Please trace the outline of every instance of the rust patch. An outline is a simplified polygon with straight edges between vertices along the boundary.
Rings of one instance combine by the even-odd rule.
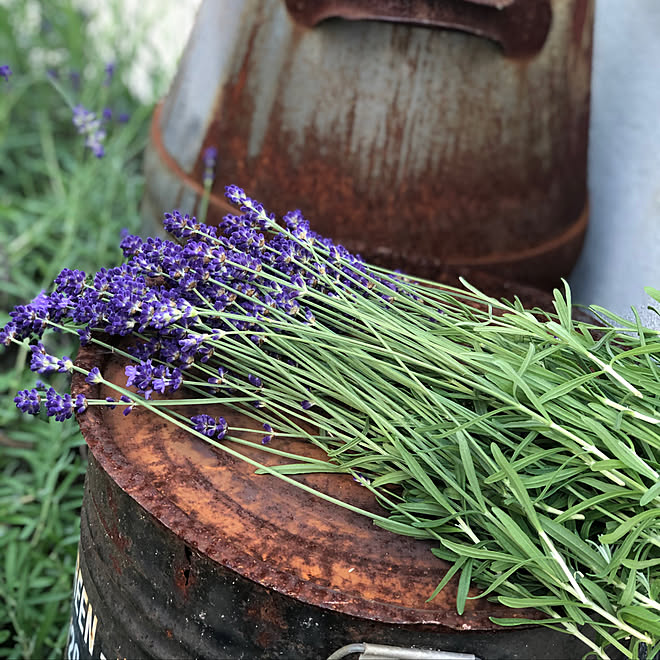
[[[247,620],[254,621],[255,629],[255,638],[259,646],[264,649],[268,649],[274,646],[278,640],[285,638],[289,625],[279,604],[273,602],[273,598],[270,594],[264,593],[264,598],[254,605],[250,605],[246,608],[245,613]]]
[[[336,17],[352,20],[378,20],[460,30],[491,39],[500,43],[505,53],[511,56],[529,56],[535,54],[543,47],[549,30],[552,17],[551,2],[545,0],[435,0],[286,0],[286,6],[292,17],[302,25],[311,28],[327,18]]]
[[[224,185],[236,182],[278,215],[298,207],[308,215],[314,229],[369,257],[380,252],[415,256],[416,260],[439,266],[483,268],[501,276],[550,289],[571,272],[582,246],[587,222],[587,153],[593,0],[553,3],[554,18],[545,47],[535,57],[517,61],[504,58],[487,43],[446,35],[429,38],[430,31],[404,25],[382,27],[368,23],[374,37],[360,61],[369,62],[378,83],[352,86],[357,64],[346,53],[354,33],[335,23],[314,28],[322,37],[311,39],[309,28],[287,26],[289,47],[272,71],[270,60],[257,46],[246,51],[218,93],[219,102],[203,140],[203,147],[214,145],[220,152],[207,220],[215,224],[233,208],[223,198]],[[184,173],[163,147],[158,108],[152,123],[152,142],[165,166],[200,198],[203,167],[200,157],[191,173]],[[255,92],[255,81],[266,75],[273,83],[273,101],[266,111]],[[379,129],[362,136],[364,115],[375,115],[387,108]],[[256,116],[267,127],[254,155],[248,153]],[[289,84],[312,74],[328,83],[314,86]],[[402,71],[400,80],[372,64],[382,56],[390,69]],[[255,39],[261,18],[255,18],[255,25],[244,26],[244,41]],[[461,1],[456,4],[503,14],[520,3],[499,10]],[[317,56],[319,69],[304,68]],[[527,4],[539,8],[547,4],[532,0]],[[526,30],[521,18],[514,31]],[[428,133],[422,141],[421,124]],[[574,34],[581,24],[580,41]]]
[[[176,569],[174,575],[174,581],[175,585],[186,601],[188,598],[188,591],[195,581],[195,577],[191,570],[190,566],[183,566]]]
[[[108,505],[113,515],[112,521],[107,521],[102,512],[106,509],[96,500],[97,494],[91,491],[91,496],[95,512],[105,532],[119,555],[119,558],[113,553],[111,553],[111,560],[116,573],[121,574],[123,571],[122,567],[123,559],[130,548],[133,540],[120,532],[117,517],[117,508],[114,502],[112,492],[110,487],[108,487],[105,494]]]

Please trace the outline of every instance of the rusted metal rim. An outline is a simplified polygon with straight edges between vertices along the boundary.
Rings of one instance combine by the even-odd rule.
[[[425,602],[449,566],[430,553],[431,543],[398,536],[373,525],[368,518],[328,503],[274,477],[254,475],[254,468],[214,448],[141,408],[124,417],[120,411],[91,406],[78,420],[87,444],[103,470],[148,513],[185,542],[214,561],[263,586],[308,604],[364,619],[394,624],[432,624],[440,630],[498,630],[488,617],[537,617],[538,612],[511,610],[483,600],[468,600],[463,617],[455,611],[456,585],[455,580],[431,603]],[[373,512],[382,512],[370,493],[346,475],[315,474],[297,477],[318,489]],[[76,361],[84,369],[99,366],[107,379],[122,383],[123,363],[110,353],[83,348]],[[103,398],[112,391],[85,382],[83,375],[75,374],[71,390],[91,398]],[[274,438],[279,449],[321,457],[320,451],[306,442]],[[204,413],[223,414],[231,426],[259,428],[260,424],[219,407],[204,407]],[[269,464],[284,462],[281,458],[229,443],[240,451]],[[187,415],[202,411],[187,409]]]
[[[498,42],[506,55],[514,57],[531,56],[539,52],[545,43],[552,23],[552,8],[549,0],[330,0],[286,0],[287,9],[294,20],[307,27],[312,27],[325,19],[336,17],[352,20],[378,20],[460,30]]]
[[[578,244],[585,234],[589,217],[589,206],[587,202],[577,219],[566,227],[561,233],[545,241],[539,242],[526,249],[519,249],[514,252],[502,252],[474,257],[448,256],[438,260],[438,266],[477,268],[482,267],[492,268],[542,258],[570,246]],[[150,130],[152,146],[162,162],[183,184],[201,197],[204,193],[203,186],[182,169],[164,145],[160,128],[160,120],[162,109],[162,102],[155,107]],[[209,197],[209,206],[215,209],[219,215],[237,212],[223,197],[211,193]],[[383,246],[354,243],[346,246],[361,253],[374,252],[396,255],[396,251]]]

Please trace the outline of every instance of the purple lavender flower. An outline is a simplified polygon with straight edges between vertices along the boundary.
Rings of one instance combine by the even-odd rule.
[[[179,211],[175,210],[171,213],[166,213],[164,217],[164,228],[166,232],[178,238],[186,238],[199,229],[199,225],[194,217],[192,219],[188,214],[182,215]]]
[[[123,415],[126,416],[131,413],[135,406],[135,402],[130,399],[127,395],[120,395],[119,401],[130,405],[125,406],[122,412]]]
[[[78,133],[86,137],[85,144],[94,154],[98,158],[104,157],[104,152],[103,141],[105,141],[106,133],[95,113],[87,109],[80,104],[73,108],[73,123],[78,130]]]
[[[97,384],[103,382],[103,378],[98,367],[93,367],[88,374],[85,379],[86,382],[90,384]]]
[[[130,119],[130,114],[125,112],[123,112],[118,115],[118,117],[117,121],[120,123],[127,123]]]
[[[306,410],[310,409],[313,405],[309,400],[302,400],[300,404],[302,408],[302,409]]]
[[[135,256],[140,253],[140,251],[144,244],[144,241],[138,236],[129,234],[127,230],[123,229],[121,233],[121,238],[120,247],[125,258],[130,258]]]
[[[194,426],[195,430],[210,438],[214,437],[220,440],[224,438],[227,430],[227,423],[223,417],[214,418],[208,415],[202,414],[203,415],[192,416],[190,419]]]
[[[87,346],[91,341],[91,330],[88,326],[84,328],[81,328],[76,331],[78,335],[80,344],[82,346]]]
[[[107,107],[105,108],[104,108],[102,112],[102,116],[105,121],[109,121],[111,120],[113,115],[112,110],[111,108]]]
[[[366,477],[361,473],[357,471],[353,477],[353,478],[356,482],[363,486],[368,486],[371,484],[371,480]]]
[[[67,393],[60,395],[51,387],[46,392],[46,411],[49,416],[54,416],[57,421],[63,421],[70,418],[74,412],[82,413],[87,407],[87,399],[81,394],[76,396],[75,400]]]
[[[228,185],[225,189],[225,194],[228,199],[233,203],[239,206],[249,199],[246,194],[242,189],[237,186],[233,185]]]
[[[75,399],[74,403],[74,407],[77,414],[81,414],[87,410],[88,404],[86,397],[82,394],[78,394]]]
[[[213,182],[218,150],[213,146],[208,146],[203,153],[203,166],[204,164],[203,183],[205,186],[209,186]]]
[[[248,381],[255,387],[259,389],[263,387],[261,379],[257,376],[252,374],[248,374]]]
[[[74,270],[64,268],[53,282],[57,285],[55,290],[58,292],[70,295],[75,295],[82,291],[86,277],[86,274],[82,271],[74,269]]]
[[[35,415],[39,413],[41,404],[41,397],[39,392],[35,387],[35,389],[19,391],[14,399],[17,408],[24,413]]]
[[[139,392],[143,394],[145,399],[149,399],[153,391],[153,381],[154,377],[159,377],[158,373],[154,371],[154,366],[150,358],[149,359],[136,365],[129,365],[125,367],[125,375],[127,376],[126,387],[135,386]]]
[[[181,370],[177,368],[171,369],[165,365],[158,365],[153,372],[154,375],[152,383],[153,389],[158,392],[165,393],[168,388],[171,392],[179,389],[182,383],[182,374]]]
[[[9,65],[5,64],[1,65],[0,66],[0,77],[4,78],[6,82],[9,82],[9,78],[12,74],[12,71]]]
[[[104,71],[106,75],[104,82],[104,86],[109,86],[111,82],[114,75],[116,66],[114,62],[110,62],[106,64]]]
[[[10,312],[11,321],[13,335],[18,341],[27,338],[33,333],[38,336],[42,335],[45,328],[48,315],[47,311],[42,308],[36,308],[31,305],[19,305]]]
[[[59,360],[54,356],[47,354],[45,348],[41,342],[36,343],[38,344],[30,346],[32,354],[30,365],[30,369],[34,372],[42,374],[49,374],[54,373],[60,370]]]
[[[17,335],[17,328],[15,323],[10,322],[0,330],[0,343],[6,345],[4,346],[9,346],[16,337]]]

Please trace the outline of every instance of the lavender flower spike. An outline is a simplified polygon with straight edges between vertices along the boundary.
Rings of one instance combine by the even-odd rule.
[[[101,126],[101,121],[97,118],[96,114],[79,104],[73,108],[73,123],[77,128],[79,134],[86,136],[85,144],[94,154],[98,158],[103,157],[104,153],[103,142],[106,136],[105,130]]]
[[[223,439],[227,430],[227,423],[223,417],[214,418],[208,415],[202,414],[203,415],[192,416],[190,419],[194,426],[195,430],[210,438],[216,437],[218,439]]]
[[[210,146],[204,150],[203,155],[204,172],[203,177],[203,185],[210,185],[213,181],[218,151],[216,147]]]
[[[23,412],[34,415],[39,414],[41,402],[40,392],[36,389],[29,390],[25,390],[19,391],[14,399],[17,408]]]
[[[9,82],[9,77],[12,75],[12,71],[9,65],[3,64],[5,65],[0,65],[0,77],[4,78],[6,82]]]

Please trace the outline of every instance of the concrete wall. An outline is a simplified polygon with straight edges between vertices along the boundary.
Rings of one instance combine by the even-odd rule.
[[[589,163],[589,181],[591,204],[591,221],[582,255],[570,278],[575,300],[602,305],[622,315],[630,316],[630,306],[636,306],[647,323],[660,328],[660,317],[645,309],[651,301],[642,290],[644,286],[660,287],[660,0],[596,0]]]

